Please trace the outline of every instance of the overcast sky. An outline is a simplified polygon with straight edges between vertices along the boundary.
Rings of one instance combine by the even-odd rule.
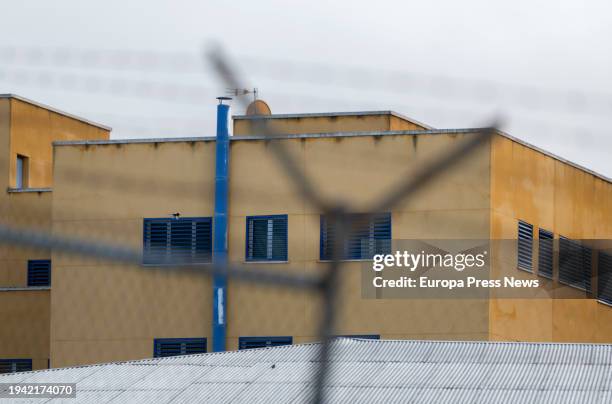
[[[507,132],[606,175],[612,177],[612,51],[612,7],[607,1],[439,1],[401,2],[381,1],[290,2],[272,1],[103,1],[56,0],[52,2],[3,0],[0,30],[0,93],[15,93],[114,127],[113,138],[195,136],[214,135],[215,96],[223,95],[225,87],[202,60],[203,49],[213,41],[222,44],[245,76],[245,86],[256,87],[275,113],[392,109],[438,128],[479,127],[500,116]]]

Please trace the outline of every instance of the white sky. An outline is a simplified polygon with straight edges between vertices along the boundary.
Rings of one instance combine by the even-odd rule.
[[[157,1],[147,0],[90,2],[67,0],[48,2],[3,0],[0,30],[0,93],[12,92],[114,127],[113,138],[214,135],[215,95],[223,95],[225,87],[203,63],[202,50],[211,40],[221,43],[248,79],[246,85],[256,87],[275,113],[392,109],[439,128],[481,126],[501,115],[506,132],[612,177],[612,51],[612,7],[607,1],[444,1],[398,2],[384,1],[289,2],[273,1]],[[137,52],[148,51],[157,63],[145,63]],[[125,51],[129,59],[115,60],[108,51]]]

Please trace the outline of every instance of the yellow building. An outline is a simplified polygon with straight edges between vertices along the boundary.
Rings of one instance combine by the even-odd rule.
[[[54,234],[127,246],[144,252],[143,265],[124,265],[52,251],[53,273],[50,313],[49,347],[52,367],[212,350],[213,286],[210,279],[196,272],[178,272],[163,265],[168,258],[207,263],[212,253],[212,233],[215,199],[216,137],[182,139],[122,140],[73,140],[54,142],[53,182],[51,224]],[[325,252],[332,233],[318,209],[303,199],[274,157],[266,139],[256,134],[255,122],[264,118],[325,198],[347,201],[359,213],[407,176],[415,175],[426,163],[476,134],[470,129],[437,130],[390,111],[369,112],[243,116],[233,116],[233,135],[229,143],[228,259],[231,263],[267,268],[286,273],[314,274],[329,266]],[[483,146],[415,195],[387,212],[371,212],[385,236],[394,239],[517,239],[521,226],[523,241],[534,247],[528,268],[538,276],[540,234],[573,239],[610,239],[612,235],[612,185],[610,179],[577,166],[498,131]],[[612,309],[596,300],[602,296],[573,290],[575,299],[363,299],[361,270],[365,256],[363,251],[347,257],[342,269],[336,334],[401,339],[572,341],[612,342]],[[315,341],[321,306],[315,295],[288,290],[229,281],[227,292],[226,349]],[[553,284],[559,281],[558,258],[553,259]],[[518,258],[515,250],[512,270],[518,273]]]
[[[3,225],[25,228],[30,228],[47,232],[51,231],[51,188],[53,184],[53,153],[52,142],[58,140],[109,139],[110,128],[100,125],[18,96],[4,93],[0,98],[0,173],[0,219]],[[49,269],[51,252],[11,246],[0,244],[0,370],[47,368],[49,357],[50,304]]]

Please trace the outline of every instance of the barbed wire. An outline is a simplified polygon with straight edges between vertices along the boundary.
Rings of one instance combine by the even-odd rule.
[[[32,230],[21,228],[15,228],[0,223],[0,240],[8,244],[60,251],[64,253],[103,259],[114,262],[141,266],[143,262],[142,253],[138,250],[114,244],[99,242],[91,242],[80,239],[60,236],[46,232],[42,232],[38,229]],[[218,265],[212,264],[195,264],[189,265],[171,264],[164,266],[164,270],[171,271],[191,272],[209,276],[218,275],[224,275],[240,281],[253,282],[264,285],[271,285],[287,287],[307,291],[321,289],[322,280],[315,276],[309,275],[288,275],[263,268],[252,269],[254,268],[232,265]]]
[[[250,75],[274,80],[301,82],[309,85],[334,86],[340,88],[366,90],[403,95],[416,93],[424,96],[441,99],[453,97],[487,104],[504,101],[527,110],[538,109],[592,115],[609,114],[612,110],[612,93],[589,91],[578,89],[556,89],[490,80],[444,75],[427,74],[422,72],[389,70],[327,64],[317,62],[267,58],[260,56],[242,55],[237,58],[244,65],[249,66]],[[186,52],[166,52],[158,51],[75,49],[63,48],[52,49],[37,47],[24,48],[0,47],[0,61],[4,64],[26,64],[30,66],[51,66],[65,68],[107,69],[121,71],[204,74],[203,65],[197,54]]]
[[[13,84],[30,86],[47,90],[102,94],[114,97],[132,97],[148,101],[199,106],[216,96],[218,91],[212,86],[197,85],[164,80],[148,80],[131,77],[108,77],[92,74],[85,75],[72,72],[60,72],[27,68],[0,68],[0,79]],[[585,147],[585,137],[593,140],[609,138],[608,127],[609,114],[592,115],[600,119],[570,117],[568,114],[561,117],[543,113],[531,104],[524,114],[516,119],[521,128],[529,128],[529,133],[538,133],[530,141],[548,148],[555,148],[549,142],[556,142],[561,136]],[[394,108],[423,118],[428,117],[447,122],[473,120],[490,110],[490,105],[481,106],[458,103],[448,104],[446,99],[431,103],[422,98],[418,102],[408,103],[404,100],[398,103],[390,100]],[[342,97],[318,94],[314,95],[295,92],[270,91],[266,93],[286,109],[299,109],[305,104],[327,110],[339,105],[362,109],[371,109],[376,103],[369,99],[363,99],[352,94]],[[161,127],[160,119],[155,120],[156,124],[143,124],[143,120],[132,117],[112,118],[110,125],[128,132],[137,132],[140,137],[145,134],[150,137],[162,135],[167,137],[192,135],[206,136],[213,125],[209,124],[207,130],[193,122],[191,129],[182,124],[177,124],[180,118],[168,120],[165,128]],[[601,106],[606,103],[594,103]],[[92,115],[99,116],[96,111]],[[196,122],[192,117],[189,121]]]
[[[0,68],[0,77],[12,83],[31,85],[37,88],[74,92],[105,94],[114,97],[131,97],[167,103],[177,103],[199,106],[211,99],[217,94],[211,87],[182,84],[173,90],[175,83],[125,78],[118,79],[91,75],[82,75],[71,73],[59,73],[51,71],[39,72],[28,69],[8,70]],[[108,123],[115,127],[130,132],[130,136],[148,137],[205,136],[212,134],[203,125],[204,120],[189,117],[181,118],[138,117],[134,116],[92,112],[92,116],[99,120],[108,117]],[[541,143],[547,140],[558,140],[560,136],[573,139],[584,147],[586,137],[592,141],[610,136],[604,123],[590,120],[565,124],[557,117],[549,117],[541,114],[536,117],[521,116],[519,120],[522,125],[537,133],[537,142]],[[269,95],[286,108],[296,107],[306,104],[326,109],[334,105],[340,105],[363,109],[370,109],[374,106],[371,101],[354,97],[345,99],[326,96],[269,91]],[[475,118],[485,113],[486,108],[432,104],[423,101],[416,104],[394,103],[394,108],[403,111],[410,111],[411,115],[420,116],[431,116],[448,121],[459,120],[465,122],[467,117]],[[212,120],[205,120],[209,123],[208,128],[212,128]],[[119,93],[114,90],[121,87]]]

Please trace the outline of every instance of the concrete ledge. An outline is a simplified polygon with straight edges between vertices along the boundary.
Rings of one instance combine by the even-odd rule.
[[[50,291],[52,287],[48,286],[40,286],[36,287],[0,287],[0,292],[9,292],[28,291]]]
[[[48,192],[52,192],[52,188],[7,188],[7,192],[10,193],[37,193]]]

